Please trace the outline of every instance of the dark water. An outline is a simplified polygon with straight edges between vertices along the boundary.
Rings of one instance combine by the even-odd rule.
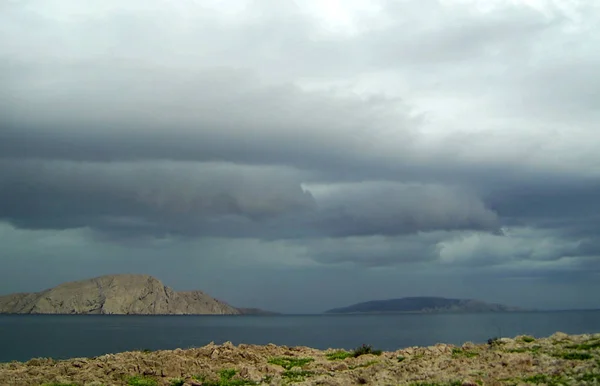
[[[509,337],[521,334],[547,336],[557,331],[575,334],[600,332],[600,311],[570,311],[566,312],[537,312],[470,314],[407,314],[385,315],[318,315],[296,316],[92,316],[0,315],[0,362],[15,360],[23,361],[35,357],[67,358],[89,356],[138,349],[161,349],[186,348],[204,345],[212,341],[219,343],[231,341],[235,344],[243,343],[260,344],[272,343],[291,346],[300,345],[324,349],[332,347],[350,349],[364,343],[371,344],[376,348],[390,350],[417,345],[430,345],[440,342],[460,344],[466,341],[485,342],[488,338],[500,335]]]

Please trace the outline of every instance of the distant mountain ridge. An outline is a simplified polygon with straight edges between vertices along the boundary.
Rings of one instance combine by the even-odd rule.
[[[199,315],[203,314],[234,315],[258,313],[267,311],[252,309],[238,309],[226,303],[213,298],[201,291],[189,291],[177,292],[166,286],[159,280],[151,276],[145,275],[119,274],[103,276],[85,280],[65,283],[44,291],[33,293],[22,293],[0,296],[0,313],[8,314],[104,314],[165,315]]]
[[[455,299],[439,297],[407,297],[403,298],[382,300],[376,300],[359,303],[345,307],[331,309],[324,312],[330,314],[335,313],[339,314],[362,313],[424,313],[447,312],[502,312],[519,311],[519,308],[493,303],[486,303],[481,301],[470,299]]]

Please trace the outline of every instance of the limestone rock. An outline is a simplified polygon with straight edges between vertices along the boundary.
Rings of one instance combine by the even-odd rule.
[[[53,288],[37,293],[23,293],[4,296],[0,296],[0,313],[29,314],[137,314],[141,315],[180,314],[240,314],[237,309],[223,302],[217,300],[200,291],[176,292],[155,278],[147,275],[126,275],[108,275],[87,280],[65,283]]]

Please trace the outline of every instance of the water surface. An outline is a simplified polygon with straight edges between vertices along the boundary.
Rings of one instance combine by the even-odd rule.
[[[600,311],[531,312],[456,314],[331,315],[234,316],[168,316],[40,315],[0,315],[0,362],[15,360],[23,361],[35,357],[51,357],[59,359],[90,356],[139,349],[167,349],[197,347],[211,342],[220,343],[231,341],[235,343],[266,344],[270,343],[292,346],[300,345],[323,349],[332,348],[343,348],[350,349],[365,343],[384,350],[391,350],[411,346],[432,345],[439,342],[460,344],[466,341],[485,342],[488,338],[499,335],[511,337],[521,334],[547,336],[557,331],[574,334],[600,332]]]

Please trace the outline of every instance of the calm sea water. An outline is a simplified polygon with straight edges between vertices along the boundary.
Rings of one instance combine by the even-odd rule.
[[[547,336],[557,331],[575,334],[600,332],[600,311],[567,311],[563,312],[534,312],[467,314],[406,314],[384,315],[320,315],[290,316],[96,316],[0,315],[0,362],[15,360],[23,361],[35,357],[65,358],[91,356],[137,349],[167,349],[197,347],[211,342],[220,343],[231,341],[235,344],[244,343],[257,344],[300,345],[324,349],[329,348],[343,348],[350,349],[364,343],[371,344],[377,348],[389,350],[418,345],[430,345],[440,342],[460,344],[466,341],[485,342],[488,338],[500,335],[509,337],[521,334]]]

